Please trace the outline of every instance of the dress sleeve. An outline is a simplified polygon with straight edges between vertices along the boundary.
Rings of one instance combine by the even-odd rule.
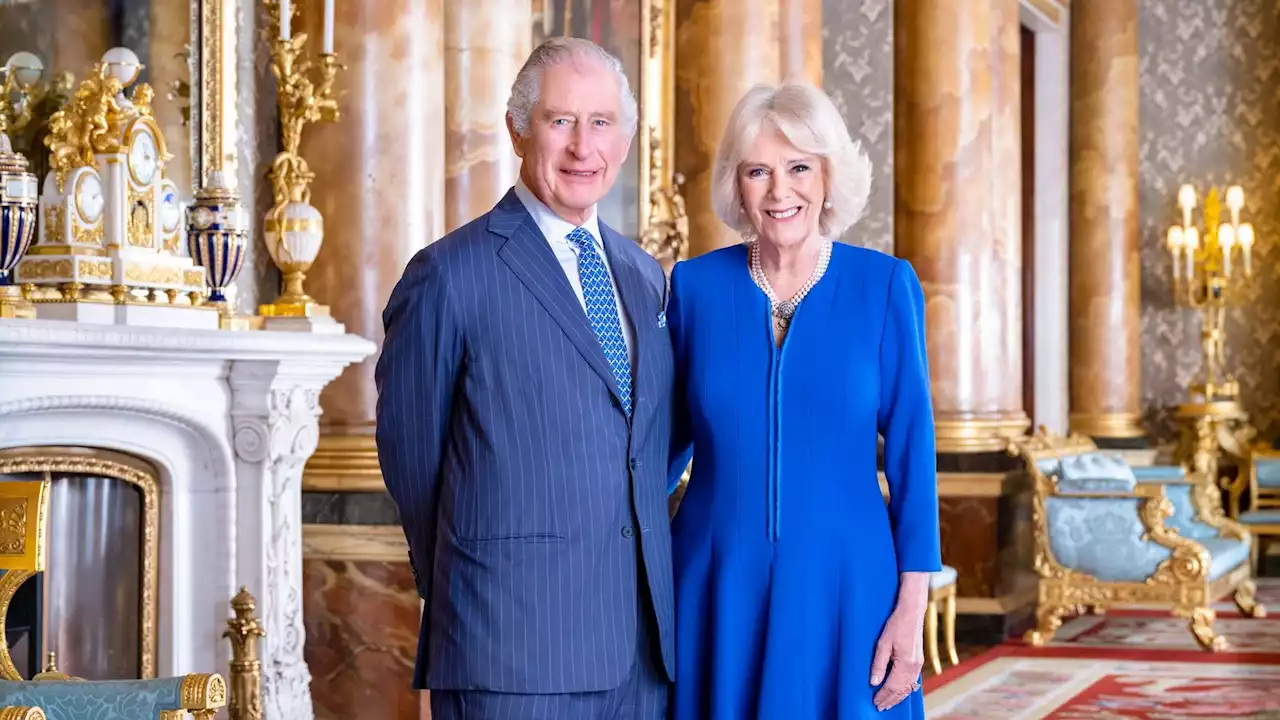
[[[884,439],[884,463],[890,494],[889,509],[900,572],[935,572],[941,569],[936,464],[936,442],[925,339],[924,296],[917,276],[909,262],[898,260],[890,281],[880,351],[880,397],[877,428]]]
[[[670,445],[670,457],[668,477],[668,494],[675,493],[680,478],[691,459],[693,451],[693,438],[687,403],[687,346],[685,342],[684,324],[687,320],[682,313],[682,286],[679,280],[683,263],[677,263],[672,269],[666,314],[673,352],[674,370],[672,401],[672,435]]]

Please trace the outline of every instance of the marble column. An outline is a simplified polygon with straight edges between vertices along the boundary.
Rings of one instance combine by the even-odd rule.
[[[822,86],[821,2],[817,0],[759,0],[747,4],[738,0],[676,0],[675,170],[687,179],[683,191],[689,218],[690,257],[738,242],[742,239],[718,220],[710,205],[710,177],[715,155],[729,117],[738,100],[756,83],[776,84],[793,75]]]
[[[1001,450],[1005,437],[1020,434],[1029,423],[1022,407],[1021,328],[1020,86],[1018,64],[1018,0],[897,0],[895,8],[895,254],[911,262],[923,285],[926,301],[927,342],[939,453]]]
[[[383,336],[381,314],[392,289],[415,251],[442,236],[445,227],[444,122],[445,80],[443,46],[444,0],[381,0],[375,3],[336,3],[335,52],[348,69],[338,75],[335,86],[342,95],[340,121],[307,126],[301,151],[315,173],[311,202],[325,217],[324,244],[307,280],[307,290],[352,332],[380,343]],[[382,487],[373,435],[376,407],[375,356],[347,369],[321,396],[323,411],[319,448],[308,464],[306,484],[313,488]],[[296,26],[310,34],[309,49],[318,53],[321,35],[321,2],[306,2]]]
[[[1138,15],[1137,0],[1113,0],[1101,3],[1075,3],[1070,17],[1070,227],[1069,293],[1070,313],[1070,429],[1097,438],[1133,438],[1142,436],[1140,394],[1140,269],[1138,223],[1139,98]]]
[[[802,79],[822,89],[823,83],[822,0],[780,0],[780,30],[782,79]]]
[[[512,150],[505,124],[506,106],[512,83],[532,48],[532,0],[469,0],[446,3],[444,35],[446,149],[446,230],[450,231],[489,211],[516,180],[520,163]]]

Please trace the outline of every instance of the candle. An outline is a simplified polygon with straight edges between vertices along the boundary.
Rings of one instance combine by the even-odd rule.
[[[279,0],[280,26],[280,40],[288,40],[291,38],[291,13],[290,0]]]
[[[1219,226],[1218,234],[1218,238],[1223,260],[1223,275],[1229,277],[1231,274],[1231,258],[1233,245],[1235,244],[1235,230],[1233,226],[1229,224],[1223,224]]]
[[[1175,279],[1180,278],[1182,269],[1179,259],[1182,250],[1183,242],[1183,231],[1181,227],[1177,226],[1171,226],[1168,231],[1167,240],[1167,248],[1171,254]]]
[[[1239,186],[1231,186],[1228,190],[1226,196],[1228,207],[1230,211],[1233,225],[1239,225],[1239,215],[1244,201],[1242,188]]]
[[[1237,239],[1242,249],[1244,272],[1246,277],[1251,277],[1251,248],[1254,241],[1253,229],[1251,224],[1245,223],[1238,228],[1237,235]]]
[[[334,50],[334,0],[325,0],[324,9],[323,42],[323,53],[328,54],[332,54]]]
[[[1191,222],[1191,213],[1196,204],[1196,194],[1194,188],[1189,184],[1185,184],[1180,187],[1178,195],[1178,203],[1183,211],[1183,222],[1184,226],[1189,226]]]

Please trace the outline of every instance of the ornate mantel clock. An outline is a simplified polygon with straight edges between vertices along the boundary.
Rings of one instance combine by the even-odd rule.
[[[206,271],[180,252],[183,213],[176,186],[164,176],[165,164],[171,158],[151,108],[154,91],[145,83],[138,83],[129,97],[124,90],[133,85],[142,67],[132,50],[114,47],[97,63],[64,109],[53,116],[47,141],[53,155],[40,200],[41,226],[37,242],[16,270],[19,282],[37,286],[32,296],[41,317],[125,324],[138,323],[217,328],[217,313],[202,307]]]

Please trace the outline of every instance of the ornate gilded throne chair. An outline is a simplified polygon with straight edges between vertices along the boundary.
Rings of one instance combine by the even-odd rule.
[[[0,644],[0,720],[176,720],[189,714],[203,720],[212,720],[217,709],[225,706],[227,693],[224,679],[219,674],[190,674],[178,677],[138,680],[86,681],[58,672],[51,652],[50,666],[27,682],[23,680],[13,662],[6,641]],[[45,569],[48,508],[51,482],[43,481],[0,481],[0,629],[15,594],[22,584]]]
[[[1256,617],[1266,612],[1255,600],[1248,559],[1250,544],[1248,534],[1237,524],[1228,520],[1211,498],[1212,480],[1188,474],[1180,467],[1132,468],[1117,455],[1100,452],[1089,438],[1052,436],[1043,431],[1014,445],[1010,451],[1023,457],[1033,484],[1033,523],[1036,570],[1040,577],[1035,627],[1024,636],[1029,645],[1043,645],[1051,640],[1066,614],[1088,609],[1101,613],[1111,606],[1143,603],[1168,604],[1174,614],[1187,619],[1193,635],[1204,649],[1219,650],[1227,646],[1224,638],[1213,633],[1213,601],[1232,592],[1242,612]]]

